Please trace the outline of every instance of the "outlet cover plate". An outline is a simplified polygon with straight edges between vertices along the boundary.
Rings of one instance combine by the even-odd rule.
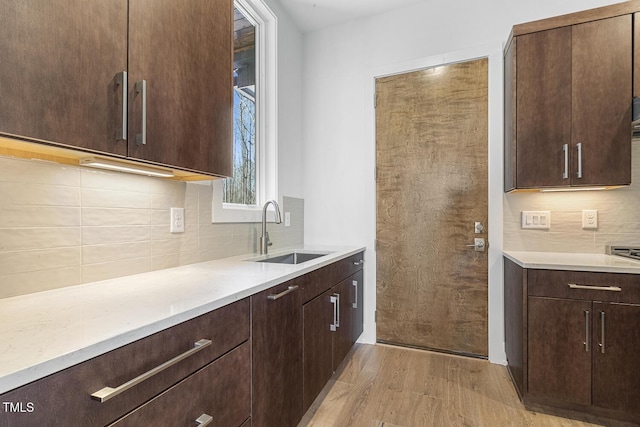
[[[521,229],[550,229],[550,211],[521,211]]]
[[[184,208],[175,208],[171,207],[170,210],[170,233],[184,233],[185,229]]]
[[[582,229],[598,229],[598,210],[582,210]]]

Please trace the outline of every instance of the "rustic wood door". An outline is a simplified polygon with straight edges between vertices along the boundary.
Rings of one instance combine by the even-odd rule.
[[[488,200],[488,59],[470,61],[376,79],[377,253],[377,338],[382,342],[484,356],[488,353],[487,307],[488,303],[488,264],[486,251],[478,252],[466,245],[473,244],[475,238],[487,238]],[[474,224],[477,220],[485,226],[481,233],[476,234]]]

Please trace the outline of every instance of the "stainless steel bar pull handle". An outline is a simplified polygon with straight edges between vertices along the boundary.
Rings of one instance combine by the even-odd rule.
[[[590,331],[589,324],[590,313],[589,309],[584,311],[585,319],[585,339],[584,344],[586,353],[587,352],[589,352],[589,329]]]
[[[573,289],[582,290],[592,290],[605,291],[620,292],[623,290],[619,287],[615,286],[596,286],[586,285],[572,284],[568,284],[569,288]]]
[[[352,285],[355,289],[355,301],[352,305],[352,308],[357,309],[358,307],[358,282],[357,280],[353,280],[352,283]]]
[[[582,144],[580,143],[577,144],[578,158],[578,165],[577,178],[582,178]]]
[[[601,329],[601,343],[599,344],[601,351],[602,354],[606,353],[605,352],[605,313],[604,311],[600,311]]]
[[[340,294],[338,293],[333,294],[335,295],[337,299],[336,318],[336,327],[340,327]]]
[[[563,146],[564,158],[564,170],[562,175],[562,179],[568,179],[569,175],[568,174],[568,169],[569,153],[568,144],[564,144]]]
[[[135,87],[137,93],[141,94],[142,111],[141,118],[142,129],[140,134],[136,134],[136,141],[135,141],[137,145],[146,145],[147,136],[146,121],[147,106],[146,97],[147,91],[146,80],[136,82]]]
[[[122,94],[122,127],[117,130],[116,140],[127,140],[128,135],[127,134],[127,123],[128,87],[128,75],[126,71],[123,71],[117,74],[115,83],[121,86]]]
[[[334,295],[330,296],[330,301],[333,305],[333,322],[330,326],[330,331],[336,332],[338,324],[337,323],[337,312],[338,314],[337,307],[337,299],[336,295],[338,294],[332,294]]]
[[[213,421],[213,417],[207,414],[203,414],[195,420],[198,426],[203,427],[209,425]]]
[[[354,261],[353,264],[355,266],[363,265],[364,264],[364,260],[360,260],[358,261]]]
[[[194,343],[193,348],[154,368],[123,384],[115,388],[105,387],[92,394],[91,393],[91,398],[102,403],[143,382],[168,368],[189,357],[209,346],[212,345],[212,341],[207,339],[202,339]]]
[[[268,300],[276,300],[282,297],[295,291],[300,287],[296,285],[297,286],[289,286],[288,289],[278,294],[270,295],[266,296]]]

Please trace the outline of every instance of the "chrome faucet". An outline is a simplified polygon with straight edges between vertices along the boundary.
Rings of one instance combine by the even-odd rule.
[[[278,224],[282,223],[281,218],[280,210],[279,206],[275,200],[270,200],[265,203],[263,208],[262,217],[262,234],[259,240],[260,248],[260,254],[268,254],[268,246],[273,245],[270,241],[268,233],[266,230],[266,216],[267,208],[269,204],[273,204],[275,211],[275,223]]]

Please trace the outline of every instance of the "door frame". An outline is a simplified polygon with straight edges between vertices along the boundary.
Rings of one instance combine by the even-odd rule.
[[[488,81],[488,219],[488,355],[490,362],[506,365],[504,324],[503,285],[503,190],[504,162],[503,158],[504,86],[503,48],[502,43],[491,43],[470,48],[412,60],[384,65],[371,68],[367,74],[365,93],[371,94],[371,101],[366,106],[367,130],[368,139],[372,142],[369,153],[374,168],[370,189],[372,196],[371,216],[367,222],[373,226],[372,234],[374,241],[371,247],[375,248],[376,228],[376,185],[375,178],[376,156],[376,136],[375,129],[376,123],[374,102],[375,90],[375,82],[377,78],[407,73],[427,68],[485,58],[489,60]],[[366,270],[368,286],[365,298],[365,332],[360,341],[376,343],[375,311],[377,306],[376,295],[377,280],[375,255],[367,257],[368,264]]]

